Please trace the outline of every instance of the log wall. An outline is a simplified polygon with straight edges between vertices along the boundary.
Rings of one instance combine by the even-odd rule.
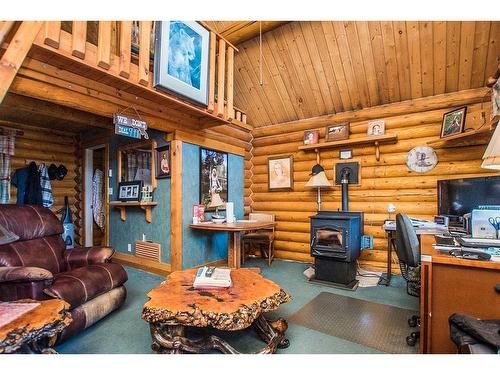
[[[394,202],[397,211],[416,217],[431,219],[437,213],[436,180],[487,175],[493,173],[480,168],[481,160],[488,137],[483,137],[465,143],[459,147],[446,148],[442,146],[435,146],[439,161],[437,166],[430,173],[420,174],[410,171],[404,162],[409,149],[439,138],[443,114],[462,105],[468,105],[466,128],[488,127],[491,107],[487,90],[476,89],[354,111],[256,128],[253,133],[252,202],[252,210],[275,213],[278,221],[275,245],[276,257],[302,261],[311,261],[309,254],[309,217],[316,212],[316,191],[305,188],[312,167],[316,162],[316,154],[312,151],[298,151],[298,147],[303,144],[303,131],[309,129],[320,129],[320,142],[324,142],[325,126],[349,120],[351,127],[351,138],[366,137],[368,120],[383,118],[386,124],[386,134],[398,134],[398,143],[380,146],[381,155],[380,162],[376,160],[373,145],[352,147],[353,159],[361,162],[361,182],[359,186],[350,186],[350,210],[365,212],[365,234],[374,235],[374,250],[363,250],[360,263],[368,268],[379,269],[385,267],[387,256],[386,238],[381,226],[388,217],[387,205]],[[267,159],[273,155],[294,154],[294,192],[268,192]],[[337,210],[341,208],[341,190],[338,185],[322,194],[322,210]],[[339,149],[321,151],[321,163],[332,182],[334,164],[339,162]],[[393,269],[397,271],[397,261],[393,259]]]
[[[15,154],[11,160],[11,168],[12,172],[16,169],[26,167],[32,159],[38,165],[43,161],[48,166],[53,163],[58,166],[62,164],[67,168],[68,172],[66,176],[62,181],[52,180],[51,183],[54,201],[54,205],[51,209],[55,212],[64,206],[64,197],[68,196],[73,216],[77,236],[76,240],[79,244],[79,238],[81,234],[81,224],[80,197],[79,193],[80,189],[78,179],[81,172],[78,170],[79,166],[79,162],[77,156],[77,139],[74,134],[19,124],[15,124],[15,128],[23,131],[24,135],[16,137],[15,150]],[[17,189],[11,185],[11,203],[16,203],[16,199]],[[10,126],[3,124],[4,128]]]

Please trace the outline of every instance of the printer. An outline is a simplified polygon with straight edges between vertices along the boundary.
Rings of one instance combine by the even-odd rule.
[[[497,233],[499,233],[500,225],[500,209],[481,208],[472,210],[471,217],[471,234],[473,238],[480,238],[497,239]],[[496,223],[496,218],[499,218],[499,223]],[[493,225],[490,221],[491,217],[492,219]],[[496,224],[499,227],[495,227]]]

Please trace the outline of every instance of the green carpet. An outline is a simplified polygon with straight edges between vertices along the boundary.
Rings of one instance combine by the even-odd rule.
[[[146,354],[151,353],[151,339],[148,326],[140,317],[142,306],[147,299],[146,293],[162,281],[162,277],[131,268],[126,267],[129,277],[127,285],[128,296],[124,306],[91,327],[55,348],[60,353],[82,354],[131,353]],[[366,288],[359,288],[354,292],[341,290],[318,284],[307,282],[302,273],[308,266],[307,264],[275,260],[270,268],[264,260],[252,260],[245,263],[246,267],[260,267],[264,276],[280,284],[295,299],[283,305],[278,310],[267,315],[270,318],[289,317],[323,291],[418,311],[418,298],[407,295],[404,280],[399,277],[393,277],[390,287],[381,286]],[[298,354],[327,353],[337,354],[348,353],[382,353],[369,347],[331,336],[298,325],[290,324],[287,333],[291,345],[286,349],[279,349],[277,353],[294,353]],[[245,352],[251,352],[262,348],[263,344],[251,330],[234,333],[224,333],[220,335],[238,350]],[[405,345],[405,337],[402,337],[401,345]],[[408,334],[413,329],[408,327]]]

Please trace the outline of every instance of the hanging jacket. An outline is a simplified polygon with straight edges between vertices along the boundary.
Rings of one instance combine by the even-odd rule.
[[[40,183],[40,174],[37,167],[36,163],[32,161],[28,167],[28,176],[26,186],[24,204],[42,205],[42,191]]]

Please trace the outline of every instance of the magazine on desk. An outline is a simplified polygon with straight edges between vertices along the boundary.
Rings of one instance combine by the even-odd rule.
[[[224,268],[206,267],[206,266],[198,269],[193,285],[194,289],[219,289],[231,287],[232,283],[230,275],[231,270],[228,268]]]

